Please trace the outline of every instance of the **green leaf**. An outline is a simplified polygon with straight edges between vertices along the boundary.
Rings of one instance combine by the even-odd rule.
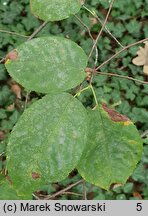
[[[146,169],[145,169],[143,164],[141,163],[139,164],[138,165],[135,170],[133,174],[132,173],[132,178],[136,181],[141,182],[139,183],[144,182],[145,182],[146,178]]]
[[[11,187],[10,183],[6,180],[2,174],[0,174],[0,200],[18,200],[22,198],[20,197],[18,197],[15,190]]]
[[[123,190],[123,192],[128,194],[133,192],[133,190],[134,184],[132,182],[128,182],[124,185]]]
[[[140,31],[141,25],[141,23],[135,20],[131,20],[130,22],[126,24],[126,28],[130,34],[136,34],[137,32],[137,35]]]
[[[67,18],[71,15],[75,14],[80,10],[81,6],[81,0],[49,0],[30,0],[30,4],[32,13],[39,18],[45,21],[56,21],[61,20]]]
[[[6,69],[5,71],[4,65],[1,64],[0,67],[0,82],[2,80],[6,80],[7,78]]]
[[[5,109],[0,109],[0,119],[5,119],[7,117]]]
[[[124,194],[120,194],[116,196],[116,200],[126,200],[126,195]]]
[[[25,195],[25,197],[30,199],[31,193],[47,182],[55,182],[60,181],[67,177],[70,172],[75,168],[81,156],[85,146],[87,131],[87,112],[81,103],[74,97],[67,93],[61,93],[63,94],[48,95],[33,104],[23,113],[18,122],[12,131],[8,145],[7,152],[8,161],[7,166],[10,177],[18,194]]]
[[[89,111],[90,124],[87,144],[80,161],[78,166],[78,170],[82,177],[87,181],[108,190],[112,183],[119,183],[124,184],[129,176],[131,175],[141,157],[142,153],[142,142],[140,137],[136,128],[130,120],[126,117],[109,108],[105,104],[94,110]]]
[[[6,146],[5,142],[1,141],[0,146],[0,156],[2,156],[5,152]]]
[[[13,78],[19,83],[27,89],[33,91],[44,93],[48,93],[57,91],[63,91],[74,87],[80,83],[85,78],[85,74],[84,70],[87,64],[87,57],[82,48],[75,43],[67,39],[59,37],[44,37],[40,38],[37,38],[22,44],[14,50],[10,52],[7,56],[7,60],[5,65],[8,71]]]

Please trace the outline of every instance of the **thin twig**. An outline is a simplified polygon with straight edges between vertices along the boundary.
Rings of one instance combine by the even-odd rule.
[[[103,72],[97,71],[96,70],[94,71],[95,70],[91,68],[87,68],[84,70],[88,73],[91,73],[103,75],[112,76],[121,78],[130,80],[143,84],[147,84],[148,86],[148,82],[140,80],[127,76],[120,75],[112,73]]]
[[[103,31],[105,27],[110,14],[113,4],[115,0],[112,0],[110,4],[109,9],[108,11],[104,22],[98,35],[92,48],[88,57],[88,61],[89,60],[97,43],[99,39],[99,38]]]
[[[148,130],[144,131],[141,135],[142,138],[146,137],[147,135],[148,137]]]
[[[126,50],[134,46],[144,42],[148,40],[148,38],[145,38],[145,39],[132,43],[124,47],[124,48],[120,50],[112,56],[105,61],[99,66],[95,69],[98,70],[105,65],[110,61],[120,54],[121,53]]]
[[[43,22],[32,34],[31,34],[28,39],[29,40],[33,39],[43,28],[47,25],[48,21]]]
[[[28,99],[30,93],[31,92],[27,91],[25,100],[24,109],[24,111],[27,107]]]
[[[125,76],[112,73],[98,72],[97,70],[97,74],[104,75],[112,76],[121,78],[130,80],[143,84],[147,84],[148,86],[148,82],[139,80],[128,76]]]
[[[34,193],[32,194],[35,199],[38,200],[43,200],[47,198],[47,195],[39,195],[41,194],[38,195]],[[84,195],[81,194],[69,191],[65,191],[67,192],[63,192],[62,195],[68,195],[81,196],[81,197]]]
[[[27,39],[28,41],[34,38],[47,24],[49,22],[47,21],[44,22],[29,36],[25,36],[21,35],[18,33],[5,31],[6,30],[3,31],[2,29],[1,31],[5,32],[4,31],[7,33],[11,33],[12,34],[13,33],[15,35],[21,36],[29,39]],[[4,58],[0,60],[0,64],[4,62],[5,60],[5,58]]]
[[[0,64],[4,62],[5,60],[5,58],[3,58],[0,60]]]
[[[94,38],[93,38],[89,28],[77,15],[74,15],[76,19],[80,22],[83,27],[85,27],[88,32],[89,35],[92,40],[94,41]]]
[[[86,183],[84,179],[83,182],[83,200],[87,200],[87,196],[86,187]]]
[[[32,195],[36,200],[40,200],[40,196],[39,198],[36,194],[33,193]]]
[[[92,35],[88,26],[76,15],[75,16],[74,14],[75,18],[77,18],[77,19],[81,24],[81,25],[85,27],[88,32],[89,35],[93,42],[94,45],[95,41]],[[98,49],[96,44],[95,46],[96,55],[95,58],[95,67],[97,65],[98,59]]]
[[[5,30],[0,29],[0,32],[14,35],[19,36],[24,38],[28,38],[30,36],[26,36],[18,33]]]
[[[123,48],[124,48],[124,47],[114,35],[110,32],[106,26],[104,27],[106,28],[104,28],[109,35],[115,40],[117,44]],[[97,15],[96,14],[96,18],[103,26],[103,23]]]
[[[105,25],[104,31],[105,30],[117,43],[117,44],[123,48],[125,47],[118,41],[118,40],[109,30]],[[91,12],[91,15],[95,17],[100,23],[102,26],[103,24],[103,23],[101,19],[99,18],[95,12],[94,13],[84,5],[83,6],[85,10],[87,10],[90,14]]]
[[[6,153],[4,152],[3,151],[0,155],[0,157]]]
[[[80,180],[74,183],[59,191],[51,195],[46,196],[45,199],[45,200],[54,199],[56,197],[61,195],[65,192],[77,185],[83,183],[83,179]]]

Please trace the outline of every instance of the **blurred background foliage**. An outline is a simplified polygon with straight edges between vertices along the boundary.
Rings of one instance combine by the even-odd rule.
[[[67,193],[56,198],[61,199],[80,199],[84,198],[84,190],[87,194],[87,199],[115,199],[119,200],[126,199],[148,199],[148,138],[144,133],[148,127],[148,85],[143,85],[129,80],[113,77],[96,75],[93,80],[94,85],[98,101],[105,102],[116,109],[116,110],[132,119],[141,134],[143,134],[144,148],[143,156],[135,171],[124,186],[114,185],[110,191],[106,191],[87,183],[78,185],[70,190],[73,193]],[[142,39],[148,37],[148,0],[117,0],[114,4],[107,26],[109,30],[120,42],[124,46],[128,44]],[[0,64],[0,154],[0,171],[4,172],[6,164],[6,147],[10,132],[24,110],[26,98],[26,91],[12,80],[7,73],[3,64]],[[10,31],[19,33],[23,35],[28,36],[32,34],[42,22],[34,17],[30,11],[29,4],[29,0],[0,0],[0,30]],[[51,22],[36,36],[54,35],[63,36],[71,39],[80,45],[88,55],[93,44],[86,30],[82,24],[73,16],[68,19],[58,22]],[[124,52],[120,56],[100,69],[104,72],[111,72],[127,76],[131,76],[137,79],[148,81],[148,77],[144,76],[142,68],[132,64],[132,58],[135,57],[139,46],[135,46]],[[98,65],[112,55],[121,48],[109,34],[104,31],[98,42],[98,48],[99,54]],[[25,37],[0,32],[0,56],[1,60],[11,50],[20,44],[26,41]],[[37,194],[41,196],[50,194],[64,188],[68,185],[75,182],[81,178],[75,171],[70,174],[68,178],[61,182],[43,186]],[[109,0],[85,0],[86,7],[97,14],[103,22],[109,5]],[[90,29],[94,39],[96,38],[101,26],[93,16],[83,8],[77,15]],[[94,104],[92,93],[88,91],[84,91],[79,97],[85,106],[93,106]],[[31,92],[28,98],[28,106],[43,95]],[[90,68],[94,66],[95,53],[89,63]]]

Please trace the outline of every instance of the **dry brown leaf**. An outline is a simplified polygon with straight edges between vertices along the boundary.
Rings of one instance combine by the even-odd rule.
[[[144,73],[144,74],[148,75],[148,65],[144,65],[143,69]]]
[[[0,130],[0,140],[4,140],[6,136],[5,135],[4,131]]]
[[[134,192],[133,193],[133,197],[135,197],[141,199],[142,199],[142,197],[140,193],[136,191]]]
[[[91,26],[93,26],[98,23],[98,20],[95,18],[90,18],[91,24]]]
[[[7,108],[8,111],[13,111],[15,108],[14,102],[13,104],[9,105]]]
[[[138,66],[142,66],[142,65],[144,66],[143,69],[144,74],[148,75],[148,40],[147,42],[146,40],[145,45],[144,47],[140,47],[140,48],[137,52],[137,54],[138,56],[132,60],[133,64],[137,65]]]
[[[11,89],[16,95],[18,99],[21,99],[21,89],[19,85],[15,84],[14,83],[11,87]]]

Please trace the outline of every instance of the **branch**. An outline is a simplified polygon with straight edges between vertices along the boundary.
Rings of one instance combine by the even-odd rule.
[[[19,36],[24,38],[28,38],[29,37],[18,33],[5,30],[0,29],[0,32],[14,35]]]
[[[4,62],[5,61],[5,57],[0,60],[0,64]]]
[[[127,76],[120,75],[112,73],[102,72],[97,71],[91,68],[87,68],[86,67],[85,72],[90,73],[98,74],[103,75],[112,76],[121,78],[131,80],[139,83],[148,85],[148,82],[140,80]]]
[[[83,182],[83,200],[87,200],[87,196],[86,187],[86,183],[84,179]]]
[[[47,25],[48,21],[43,22],[32,34],[31,34],[28,39],[29,40],[33,39],[43,28]]]
[[[77,15],[74,15],[75,18],[80,22],[83,27],[85,27],[88,32],[89,35],[92,40],[94,41],[94,38],[93,38],[89,28]]]
[[[100,24],[103,25],[103,23],[101,19],[99,18],[95,12],[93,12],[90,10],[84,5],[83,4],[83,8],[86,10],[99,21]],[[104,31],[105,30],[117,43],[117,44],[123,48],[124,47],[117,39],[108,29],[105,25]]]
[[[84,180],[82,179],[74,183],[59,191],[49,196],[49,195],[45,197],[45,200],[53,199],[57,196],[61,195],[67,191],[68,190],[79,184],[83,183]]]
[[[148,38],[145,38],[145,39],[132,43],[126,46],[122,49],[120,50],[108,59],[101,64],[101,65],[96,68],[96,72],[98,70],[105,65],[110,61],[120,54],[121,53],[126,50],[132,47],[133,46],[137,45],[144,42],[148,40]]]
[[[113,4],[115,0],[112,0],[110,4],[109,9],[108,11],[104,22],[98,35],[92,48],[89,55],[88,60],[89,60],[97,43],[99,39],[99,38],[103,31],[105,27],[110,14]]]
[[[85,27],[88,32],[89,35],[93,42],[94,45],[95,43],[95,41],[92,35],[88,26],[76,15],[74,15],[76,19],[77,17],[78,21],[82,24],[81,25]],[[96,67],[98,60],[98,49],[96,44],[95,46],[96,53],[95,62],[95,67]]]
[[[6,33],[18,36],[26,38],[28,38],[28,40],[30,40],[34,37],[45,27],[48,22],[49,21],[46,21],[42,23],[30,36],[26,36],[18,33],[5,30],[0,29],[0,32],[5,33]]]
[[[27,39],[28,41],[34,38],[47,24],[49,22],[47,21],[43,22],[30,36],[24,36],[18,33],[6,31],[4,30],[0,30],[1,31],[5,32],[4,31],[7,33],[17,35],[22,37],[29,38]],[[0,64],[4,62],[5,60],[5,58],[4,58],[0,60]]]
[[[143,138],[146,137],[148,134],[148,130],[147,130],[145,131],[141,134],[142,139]]]
[[[25,99],[24,110],[26,110],[28,101],[29,96],[30,92],[31,91],[27,91],[25,98],[26,97]]]

